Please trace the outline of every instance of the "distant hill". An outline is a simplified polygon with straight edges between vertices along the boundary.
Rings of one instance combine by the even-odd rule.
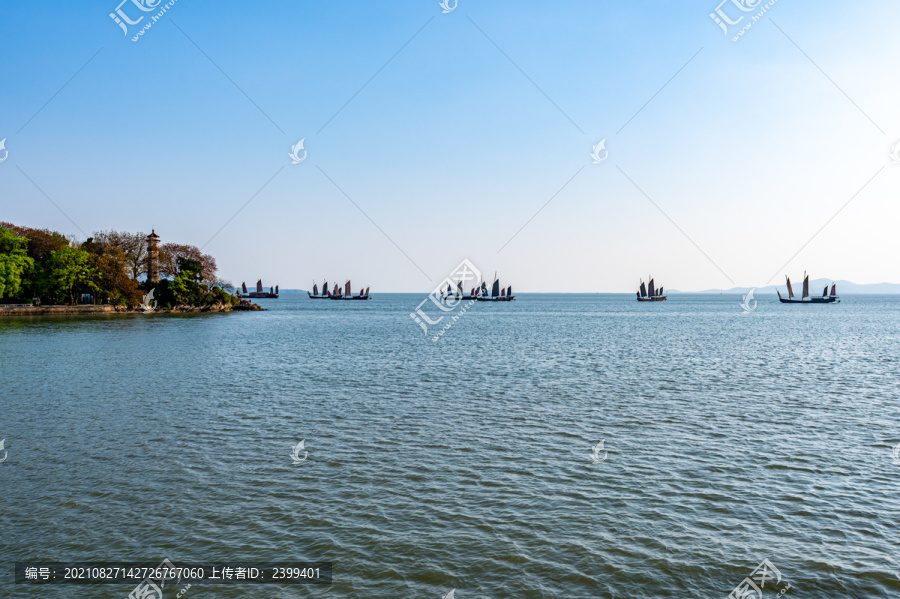
[[[867,294],[900,294],[900,284],[887,283],[867,284],[857,284],[843,280],[833,281],[829,279],[815,279],[810,281],[810,294],[814,296],[821,295],[822,291],[826,285],[830,288],[832,283],[836,283],[838,295]],[[727,290],[712,289],[693,293],[711,293],[746,294],[752,287],[735,287]],[[756,294],[769,292],[775,294],[778,289],[786,296],[786,285],[782,280],[781,284],[754,288]],[[800,295],[802,291],[802,279],[796,281],[792,279],[792,285],[795,295]],[[678,291],[671,290],[674,294]]]

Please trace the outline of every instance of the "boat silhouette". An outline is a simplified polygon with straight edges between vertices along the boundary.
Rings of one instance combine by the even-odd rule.
[[[637,300],[640,302],[647,302],[666,301],[667,297],[664,293],[664,288],[660,286],[657,290],[654,285],[654,280],[651,275],[649,278],[649,285],[646,287],[642,279],[640,283],[640,288],[637,294]]]
[[[800,299],[795,299],[790,279],[786,274],[786,281],[788,294],[788,298],[784,298],[781,294],[779,290],[776,290],[781,303],[792,304],[819,304],[840,302],[840,299],[836,292],[836,284],[832,283],[830,294],[826,284],[821,297],[811,297],[809,293],[809,276],[804,272],[804,277],[802,295]]]
[[[352,295],[351,283],[348,279],[343,290],[339,286],[336,282],[333,291],[329,291],[327,281],[323,282],[322,294],[320,295],[316,284],[314,283],[312,292],[307,291],[309,299],[351,300],[366,300],[370,299],[369,292],[369,287],[360,290],[360,294],[356,296]]]
[[[489,292],[486,284],[483,280],[480,285],[471,289],[468,296],[465,295],[462,285],[462,281],[457,281],[457,286],[455,291],[452,286],[448,283],[446,290],[441,290],[440,294],[443,301],[468,299],[478,301],[484,301],[488,302],[495,301],[515,301],[516,297],[512,294],[512,287],[501,288],[499,280],[495,271],[495,279]]]
[[[320,296],[317,284],[314,282],[313,288],[312,292],[308,291],[307,292],[310,299],[328,299],[330,294],[328,291],[328,286],[327,281],[323,281],[322,293]]]
[[[277,285],[274,288],[270,287],[268,292],[264,291],[261,279],[257,281],[256,287],[256,291],[248,293],[247,287],[245,282],[242,282],[242,287],[243,295],[239,296],[242,298],[279,298],[279,289]]]

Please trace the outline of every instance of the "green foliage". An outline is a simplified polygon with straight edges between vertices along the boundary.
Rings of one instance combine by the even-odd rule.
[[[67,247],[60,250],[51,250],[49,260],[44,264],[43,287],[48,290],[48,295],[57,301],[64,300],[68,296],[69,302],[75,304],[75,292],[96,292],[99,288],[95,281],[97,272],[92,263],[91,256],[87,251],[71,247]]]
[[[11,230],[19,236],[28,239],[28,256],[32,258],[36,263],[41,263],[49,259],[51,250],[60,250],[70,245],[69,239],[60,233],[46,229],[35,229],[27,227],[23,227],[4,222],[0,223],[0,227],[6,228]]]
[[[227,305],[235,305],[239,302],[239,298],[223,289],[215,286],[210,294],[213,300],[211,303],[221,303]]]
[[[192,246],[166,243],[168,250],[160,253],[162,272],[169,277],[154,284],[145,281],[139,284],[137,277],[145,273],[146,245],[145,234],[101,230],[80,245],[58,232],[0,222],[0,298],[39,298],[45,303],[74,303],[78,294],[90,293],[96,302],[135,306],[141,302],[144,294],[155,288],[154,298],[160,308],[169,308],[178,305],[204,306],[219,303],[235,305],[239,299],[220,288],[221,284],[215,277],[216,267],[214,258]]]
[[[10,229],[0,227],[0,298],[17,296],[22,288],[23,276],[34,267],[34,260],[27,255],[28,239],[19,236]]]
[[[168,279],[162,279],[157,283],[153,284],[147,283],[143,283],[142,288],[143,292],[149,293],[150,289],[155,289],[154,295],[154,299],[157,303],[157,307],[162,308],[171,308],[177,304],[173,290],[173,281]]]
[[[201,276],[202,266],[198,260],[187,258],[179,257],[177,261],[178,267],[178,271],[175,276],[172,287],[176,303],[187,305],[203,305],[203,297],[206,293],[202,286],[198,282]]]
[[[191,280],[191,276],[197,273],[191,270],[181,272],[173,279],[164,279],[153,285],[146,284],[142,285],[142,292],[147,292],[151,289],[155,289],[154,296],[159,308],[169,308],[186,305],[197,306],[209,306],[219,303],[233,306],[239,303],[240,299],[235,295],[218,287],[209,288],[205,285]]]

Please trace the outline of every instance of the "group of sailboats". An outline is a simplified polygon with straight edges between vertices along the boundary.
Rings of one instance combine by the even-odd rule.
[[[804,277],[802,295],[800,299],[795,299],[791,283],[790,278],[786,276],[788,298],[783,298],[779,290],[777,291],[780,303],[801,304],[815,304],[841,302],[836,292],[836,284],[832,283],[830,293],[826,284],[821,297],[811,297],[809,293],[809,276],[804,272]]]
[[[257,281],[256,287],[256,291],[248,293],[248,290],[245,282],[242,282],[242,287],[243,294],[239,296],[242,298],[271,298],[275,299],[279,298],[279,289],[277,285],[274,288],[270,287],[268,292],[264,291],[261,279]]]
[[[361,289],[359,295],[352,295],[351,281],[347,280],[343,289],[335,282],[333,291],[329,291],[328,285],[327,281],[323,282],[322,291],[320,295],[318,285],[314,282],[312,291],[307,292],[310,299],[350,300],[367,300],[370,298],[369,293],[369,287]]]
[[[462,281],[458,281],[455,291],[449,283],[447,289],[441,291],[441,300],[460,300],[465,298],[477,301],[513,301],[516,299],[512,292],[511,285],[503,289],[495,272],[494,281],[489,292],[485,281],[482,281],[480,286],[472,287],[467,298],[462,285]]]
[[[664,293],[664,289],[661,285],[657,290],[655,287],[654,280],[651,275],[649,278],[649,283],[646,287],[642,279],[640,283],[640,288],[637,294],[637,300],[640,302],[647,302],[666,301],[667,297]]]
[[[455,290],[450,283],[446,289],[441,291],[441,300],[453,300],[472,299],[478,301],[512,301],[516,299],[510,286],[502,288],[496,272],[493,283],[489,291],[485,281],[481,282],[480,286],[472,287],[467,297],[462,285],[462,281],[458,281]],[[795,298],[790,278],[786,276],[788,298],[783,297],[778,290],[778,296],[781,303],[800,304],[815,304],[841,302],[836,291],[836,286],[833,282],[830,289],[826,284],[821,297],[811,297],[809,293],[809,276],[805,273],[801,298]],[[346,281],[343,290],[336,282],[330,292],[327,281],[323,283],[321,295],[318,285],[314,282],[312,290],[307,292],[310,299],[353,300],[366,300],[370,298],[369,287],[362,288],[358,295],[353,295],[350,279]],[[636,294],[638,302],[655,302],[668,300],[663,287],[656,288],[654,279],[651,275],[647,285],[641,280],[639,289]],[[278,297],[278,286],[268,292],[263,291],[262,283],[258,280],[256,292],[247,293],[246,285],[242,285],[245,297]]]
[[[839,298],[836,291],[836,285],[832,283],[829,294],[829,288],[826,284],[821,297],[811,297],[809,291],[809,276],[804,272],[803,290],[801,298],[797,299],[795,298],[790,278],[786,276],[788,298],[783,297],[779,291],[777,291],[779,299],[781,303],[797,304],[818,304],[840,302]],[[648,286],[641,279],[639,291],[637,293],[637,300],[641,302],[648,302],[665,301],[667,297],[664,292],[663,287],[656,288],[654,280],[651,275]]]

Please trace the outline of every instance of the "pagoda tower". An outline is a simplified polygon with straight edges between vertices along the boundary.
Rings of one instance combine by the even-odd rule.
[[[152,230],[151,234],[147,236],[146,240],[147,244],[147,280],[152,283],[159,283],[159,236],[155,234],[155,230]]]

